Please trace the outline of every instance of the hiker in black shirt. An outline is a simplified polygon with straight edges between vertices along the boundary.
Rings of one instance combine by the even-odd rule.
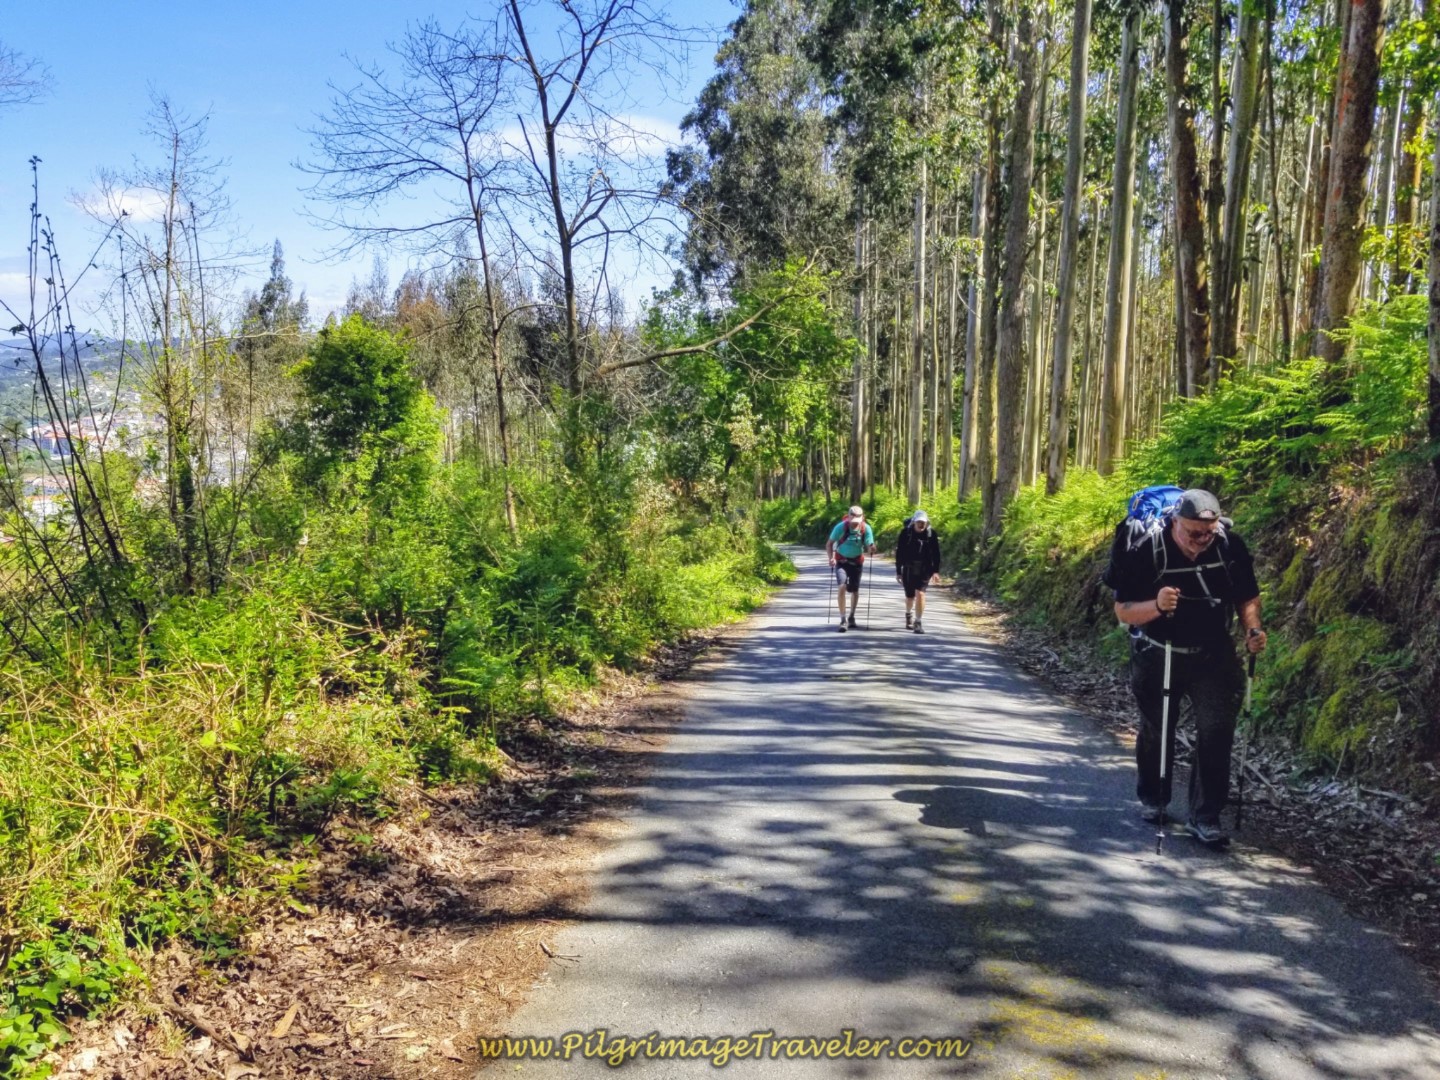
[[[906,600],[905,627],[917,633],[924,633],[922,623],[925,605],[925,592],[929,584],[936,582],[941,563],[941,554],[937,535],[930,526],[928,516],[924,510],[918,510],[903,525],[897,540],[895,555],[896,576],[904,591]]]
[[[1228,839],[1220,827],[1220,813],[1228,801],[1231,753],[1237,717],[1243,700],[1245,677],[1231,637],[1232,612],[1238,612],[1248,651],[1258,653],[1266,647],[1266,634],[1261,628],[1261,603],[1251,554],[1240,536],[1225,527],[1215,495],[1200,488],[1183,492],[1173,517],[1119,557],[1112,569],[1116,616],[1132,630],[1131,683],[1142,717],[1136,748],[1138,775],[1137,791],[1146,821],[1159,821],[1171,797],[1171,769],[1161,780],[1161,735],[1166,645],[1171,653],[1171,703],[1165,761],[1172,761],[1179,700],[1189,697],[1198,732],[1189,792],[1190,818],[1186,831],[1205,844],[1222,844]]]

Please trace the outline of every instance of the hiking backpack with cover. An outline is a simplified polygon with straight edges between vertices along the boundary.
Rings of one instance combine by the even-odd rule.
[[[1174,485],[1154,485],[1137,490],[1129,499],[1126,517],[1115,527],[1107,565],[1101,577],[1103,583],[1113,589],[1120,585],[1120,562],[1129,553],[1148,543],[1152,545],[1163,542],[1163,531],[1170,524],[1184,490]]]
[[[1228,531],[1232,523],[1228,518],[1219,518],[1218,535],[1212,549],[1218,561],[1198,564],[1193,567],[1170,568],[1163,536],[1174,520],[1184,490],[1174,485],[1153,485],[1136,491],[1129,501],[1126,517],[1114,529],[1108,564],[1100,580],[1113,590],[1121,586],[1121,563],[1143,549],[1148,549],[1154,568],[1154,578],[1157,585],[1167,574],[1196,573],[1202,589],[1208,595],[1210,591],[1203,576],[1203,570],[1221,568],[1229,578]],[[1133,635],[1139,628],[1132,628]]]

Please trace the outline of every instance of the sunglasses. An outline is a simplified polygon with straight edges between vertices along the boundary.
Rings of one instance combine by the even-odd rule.
[[[1181,524],[1181,531],[1190,542],[1197,544],[1207,544],[1213,540],[1218,532],[1216,527],[1193,529]]]

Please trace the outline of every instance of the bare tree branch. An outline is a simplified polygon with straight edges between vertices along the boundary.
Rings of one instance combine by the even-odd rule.
[[[0,42],[0,108],[37,103],[50,90],[51,78],[48,69],[41,63]]]

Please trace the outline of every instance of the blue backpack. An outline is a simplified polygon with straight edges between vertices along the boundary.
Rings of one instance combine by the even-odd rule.
[[[1108,564],[1100,579],[1103,583],[1113,589],[1120,584],[1119,568],[1122,561],[1131,553],[1148,546],[1154,561],[1157,582],[1167,573],[1163,538],[1175,515],[1184,490],[1174,485],[1152,485],[1136,491],[1129,500],[1126,518],[1115,527]],[[1222,518],[1219,539],[1215,550],[1222,566],[1226,561],[1228,520]]]
[[[1147,528],[1158,521],[1163,522],[1172,517],[1184,491],[1176,485],[1155,485],[1143,488],[1133,494],[1129,502],[1126,520],[1140,523]]]

